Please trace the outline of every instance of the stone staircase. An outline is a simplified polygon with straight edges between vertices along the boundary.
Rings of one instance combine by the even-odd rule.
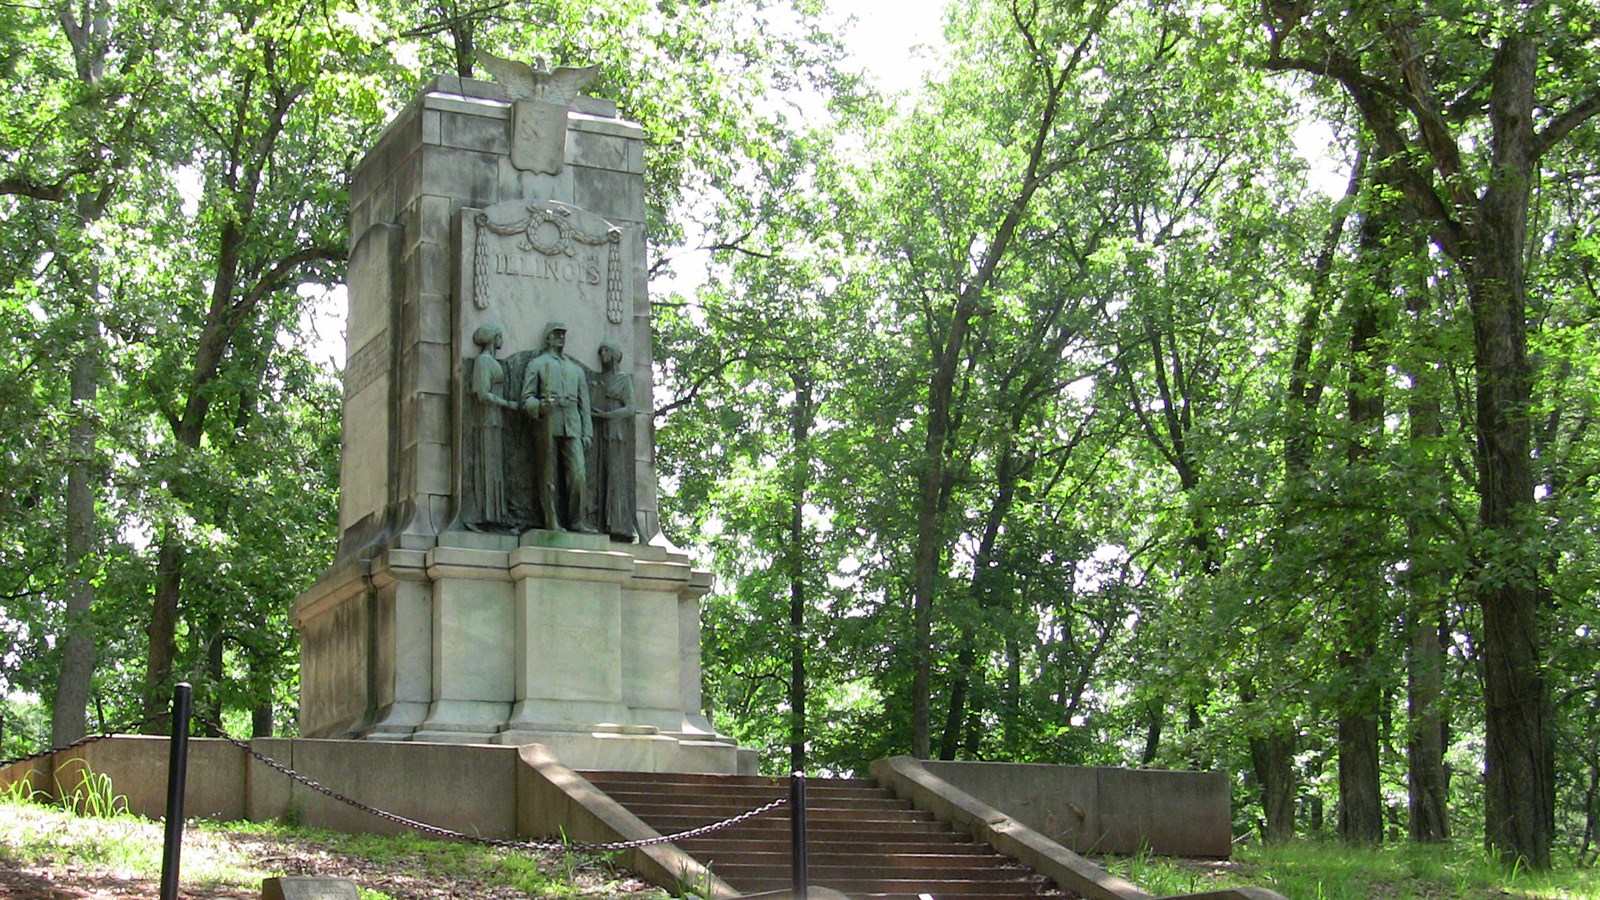
[[[1027,868],[962,835],[867,779],[807,779],[808,873],[811,886],[832,888],[852,898],[983,897],[1073,897]],[[673,834],[728,818],[788,795],[788,780],[762,777],[614,772],[584,772],[586,779],[659,833]],[[747,821],[676,845],[737,890],[749,894],[786,889],[791,885],[790,814],[786,806]]]

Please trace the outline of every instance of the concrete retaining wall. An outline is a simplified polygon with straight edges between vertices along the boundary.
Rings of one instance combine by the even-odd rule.
[[[923,761],[927,771],[1021,823],[1079,853],[1133,854],[1146,851],[1161,855],[1226,859],[1231,853],[1231,804],[1227,776],[1219,772],[1173,771],[1004,763]]]
[[[519,762],[515,747],[442,745],[298,739],[258,739],[251,744],[258,752],[335,791],[399,815],[467,833],[498,838],[516,837],[515,789]],[[223,739],[190,738],[184,816],[228,821],[290,819],[312,826],[357,833],[401,833],[409,828],[351,807],[293,781],[250,757],[245,751]],[[0,785],[29,777],[35,789],[57,798],[80,782],[83,768],[110,776],[115,794],[125,797],[130,812],[159,820],[164,814],[170,739],[158,736],[117,736],[0,771]]]
[[[966,791],[931,771],[951,764],[930,763],[903,756],[873,761],[871,768],[874,779],[920,809],[929,811],[938,819],[1026,865],[1087,900],[1156,900],[1153,896]],[[1245,887],[1185,895],[1171,900],[1286,900],[1282,896],[1268,889]]]

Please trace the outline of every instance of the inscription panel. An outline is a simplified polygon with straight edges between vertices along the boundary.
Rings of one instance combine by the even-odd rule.
[[[503,328],[505,353],[541,349],[546,322],[562,321],[568,328],[567,352],[592,369],[599,367],[595,356],[599,343],[607,338],[632,351],[631,319],[635,279],[623,271],[636,261],[636,230],[615,225],[593,213],[556,200],[515,200],[482,210],[462,209],[458,352],[463,356],[477,355],[470,337],[479,325],[494,324]]]
[[[388,333],[385,329],[349,356],[344,373],[344,389],[346,398],[351,398],[387,372],[389,348]]]

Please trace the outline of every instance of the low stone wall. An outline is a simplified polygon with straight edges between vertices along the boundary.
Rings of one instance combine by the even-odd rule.
[[[109,775],[114,795],[125,800],[129,812],[156,820],[164,816],[169,757],[168,737],[131,735],[104,739],[0,770],[0,787],[28,779],[32,790],[56,799],[74,792],[88,773]],[[195,739],[190,739],[185,798],[185,816],[228,821],[246,819],[246,753],[222,739]]]
[[[1056,842],[1012,816],[935,774],[933,767],[946,768],[953,764],[927,762],[904,756],[877,760],[871,764],[873,778],[918,809],[927,810],[944,822],[1054,880],[1056,884],[1088,900],[1155,900],[1154,896]],[[1184,895],[1170,900],[1286,900],[1281,895],[1263,888],[1244,887]],[[963,764],[967,766],[985,766],[991,764]]]
[[[250,744],[256,752],[335,792],[373,807],[430,825],[485,838],[531,839],[555,836],[578,842],[632,841],[660,836],[537,744],[523,747],[308,739],[257,739]],[[362,810],[314,790],[265,765],[234,744],[221,739],[190,738],[184,816],[222,820],[287,820],[348,833],[405,833],[409,826]],[[157,820],[164,816],[170,739],[157,736],[118,736],[0,770],[0,787],[24,780],[53,799],[72,792],[87,772],[109,776],[115,796],[124,798],[129,812]],[[671,845],[661,844],[625,851],[624,864],[647,879],[665,887],[693,886],[702,895],[719,899],[739,896],[711,872]]]
[[[367,742],[302,739],[257,739],[251,743],[256,751],[330,789],[367,804],[422,822],[487,837],[517,837],[514,798],[520,766],[516,747]],[[366,813],[296,782],[256,760],[239,747],[221,738],[190,738],[184,816],[225,821],[288,819],[312,826],[357,833],[398,833],[410,830],[406,826]],[[53,797],[73,791],[86,771],[109,775],[115,795],[125,797],[129,812],[155,819],[164,817],[170,738],[158,736],[118,736],[0,770],[0,786],[28,778],[33,788]]]
[[[923,761],[927,771],[1021,823],[1078,853],[1136,854],[1142,852],[1174,856],[1226,859],[1231,853],[1231,805],[1228,778],[1221,772],[1175,771],[1006,763]]]

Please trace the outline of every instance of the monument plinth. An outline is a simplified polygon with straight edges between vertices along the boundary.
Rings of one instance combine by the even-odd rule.
[[[589,70],[510,71],[498,60],[501,84],[439,76],[390,123],[352,174],[339,549],[335,566],[296,600],[292,615],[302,641],[301,732],[309,737],[548,745],[573,767],[720,772],[753,771],[755,756],[714,731],[700,710],[699,602],[711,581],[660,536],[650,410],[652,353],[644,242],[643,134],[605,101],[574,95]]]

